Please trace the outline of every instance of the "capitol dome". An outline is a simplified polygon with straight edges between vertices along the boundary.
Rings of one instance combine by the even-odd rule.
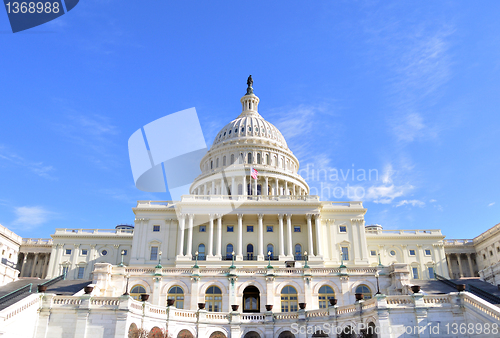
[[[299,162],[288,147],[286,140],[278,129],[272,124],[264,119],[258,112],[259,99],[253,92],[251,76],[249,78],[247,92],[241,99],[242,111],[239,116],[222,128],[215,138],[211,148],[201,160],[200,167],[202,174],[197,177],[191,186],[190,193],[196,195],[309,195],[309,187],[303,178],[298,174]],[[251,176],[251,170],[257,170],[257,179]]]

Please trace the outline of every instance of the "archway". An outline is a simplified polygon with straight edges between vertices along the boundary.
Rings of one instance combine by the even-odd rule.
[[[318,330],[310,337],[329,337],[328,334],[327,335],[324,331],[320,330]]]
[[[254,286],[251,285],[246,287],[243,292],[243,312],[251,312],[258,313],[260,308],[260,292],[258,288]]]
[[[246,333],[244,337],[245,338],[260,338],[260,336],[257,332],[253,331],[249,331],[251,332]]]
[[[346,326],[342,331],[339,336],[341,338],[355,338],[356,336],[354,329],[350,326]]]
[[[216,331],[211,334],[209,338],[227,338],[225,334],[219,331]]]
[[[128,338],[138,338],[139,334],[137,326],[135,323],[132,323],[129,328],[128,333]]]
[[[294,336],[290,331],[284,331],[277,337],[280,338],[295,338],[295,334]]]
[[[186,329],[181,330],[178,334],[177,337],[178,338],[194,338],[194,337],[190,331]]]

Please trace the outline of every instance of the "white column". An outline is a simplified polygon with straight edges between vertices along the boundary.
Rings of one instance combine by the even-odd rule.
[[[88,271],[89,275],[89,279],[93,279],[93,273],[95,262],[96,248],[96,244],[91,244],[91,251],[90,249],[88,260],[87,260],[89,268]],[[129,251],[131,251],[130,249]]]
[[[185,219],[185,215],[183,214],[179,214],[179,220],[178,239],[178,256],[183,257],[184,255],[184,239]]]
[[[30,276],[28,277],[34,277],[35,268],[38,261],[38,258],[39,254],[37,253],[34,254],[33,264],[31,268]]]
[[[283,196],[284,195],[288,195],[288,183],[285,179],[284,188]]]
[[[211,195],[214,195],[215,193],[215,182],[216,181],[212,180],[211,185],[212,186],[211,189]]]
[[[189,220],[188,229],[188,234],[187,249],[186,256],[191,257],[192,257],[193,253],[192,252],[192,248],[193,240],[192,242],[193,236],[193,226],[194,214],[189,214],[188,216]]]
[[[235,184],[235,178],[233,175],[231,185],[231,195],[233,196],[237,195],[237,190]]]
[[[469,266],[470,274],[471,277],[474,277],[474,271],[471,258],[471,254],[469,253],[466,254],[467,256]]]
[[[308,249],[307,249],[309,257],[314,257],[313,239],[312,224],[311,222],[312,214],[306,214],[307,226],[308,245]]]
[[[459,274],[460,272],[459,278],[463,278],[464,276],[462,266],[461,258],[461,254],[459,252],[457,255],[456,253],[459,269]]]
[[[287,240],[288,244],[287,255],[293,257],[292,237],[292,229],[291,220],[292,216],[291,214],[287,214],[286,216],[287,220]]]
[[[269,193],[268,192],[268,187],[269,181],[268,183],[268,178],[266,175],[265,180],[265,187],[263,188],[262,195],[266,195],[266,197]]]
[[[218,215],[217,216],[217,244],[216,253],[217,257],[222,258],[221,254],[222,250],[222,215],[220,214]]]
[[[246,176],[247,175],[243,176],[243,195],[246,196],[248,195],[246,180]]]
[[[207,257],[209,257],[213,256],[213,243],[214,239],[213,222],[213,217],[215,217],[211,214],[209,214],[210,221],[209,222],[209,232],[208,237],[209,235],[209,241]]]
[[[279,181],[277,177],[275,179],[275,190],[274,195],[279,195]]]
[[[264,236],[263,231],[263,214],[258,214],[258,251],[257,260],[264,260],[263,243]]]
[[[227,190],[225,184],[224,177],[222,177],[221,180],[221,193],[219,194],[223,195],[227,195]]]
[[[243,239],[242,241],[243,233],[243,229],[242,222],[243,214],[239,214],[237,215],[238,219],[238,237],[237,250],[237,254],[236,259],[239,260],[243,260],[243,250],[242,252],[243,246]]]
[[[23,253],[24,257],[23,258],[23,263],[21,268],[20,277],[24,277],[23,275],[26,267],[27,261],[28,253]],[[54,249],[53,250],[54,252]]]
[[[317,245],[316,251],[316,255],[321,256],[323,256],[322,243],[322,238],[323,238],[322,234],[321,215],[319,214],[315,214],[315,220],[316,240],[316,247]]]
[[[202,186],[204,187],[203,190],[203,195],[207,195],[207,187],[206,183]]]
[[[450,280],[451,279],[455,278],[453,276],[452,266],[451,263],[450,254],[445,254],[447,261],[449,276]]]
[[[283,214],[278,214],[279,226],[279,255],[281,256],[285,256],[284,244],[284,240],[283,221]]]

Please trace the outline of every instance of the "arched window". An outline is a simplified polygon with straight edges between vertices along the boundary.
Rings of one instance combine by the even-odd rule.
[[[269,161],[269,154],[266,154],[265,159],[265,163],[263,163],[269,165],[270,164]]]
[[[297,293],[296,289],[291,286],[286,286],[282,289],[281,294],[281,312],[296,312],[298,309],[298,300]]]
[[[283,160],[281,157],[279,161],[280,161],[279,164],[280,162],[279,166],[282,167],[283,165]]]
[[[216,161],[216,168],[220,167],[219,166],[219,158],[217,158]]]
[[[372,294],[370,288],[367,286],[363,284],[358,286],[357,286],[355,290],[355,293],[360,293],[364,295],[364,299],[370,299],[372,298]]]
[[[272,259],[274,255],[274,246],[272,244],[268,244],[267,247],[266,256],[269,255],[270,252],[271,258]]]
[[[204,246],[204,244],[200,244],[198,247],[198,259],[201,260],[206,260],[205,244]]]
[[[247,163],[250,164],[252,163],[252,153],[248,153],[247,159]]]
[[[245,163],[244,162],[244,157],[243,153],[240,153],[239,162],[241,164]]]
[[[146,289],[141,285],[134,285],[130,291],[130,295],[133,299],[138,300],[140,300],[140,295],[142,294],[146,294]]]
[[[231,166],[233,163],[234,165],[234,154],[231,154],[230,161]]]
[[[300,244],[296,244],[295,247],[295,260],[302,260],[302,249]]]
[[[223,166],[226,166],[226,156],[223,156]]]
[[[174,301],[174,305],[176,308],[183,309],[184,297],[184,293],[181,287],[177,286],[173,286],[168,290],[167,299],[173,299]]]
[[[232,253],[234,250],[234,248],[232,244],[228,244],[226,247],[226,259],[228,260],[232,260]]]
[[[211,161],[210,164],[210,169],[213,169],[213,161]]]
[[[206,293],[205,298],[206,307],[209,312],[220,312],[221,310],[222,298],[222,293],[220,289],[216,286],[212,286],[207,289]]]
[[[248,244],[247,247],[247,260],[253,260],[254,256],[254,248],[252,244]]]
[[[318,298],[319,300],[319,308],[327,308],[329,304],[329,299],[331,299],[335,298],[334,290],[329,286],[327,285],[323,285],[319,290]]]
[[[257,163],[260,164],[261,164],[261,155],[259,152],[257,155]]]

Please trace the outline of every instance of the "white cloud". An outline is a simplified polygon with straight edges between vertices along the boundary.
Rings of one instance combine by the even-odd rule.
[[[48,179],[53,179],[51,180],[57,179],[50,174],[54,171],[54,166],[46,165],[42,162],[34,162],[26,159],[22,157],[11,151],[8,151],[5,146],[0,145],[0,158],[13,164],[19,166],[26,168],[34,173],[39,176]]]
[[[16,207],[14,211],[17,217],[12,224],[17,225],[23,225],[24,227],[31,228],[47,222],[53,213],[39,206],[35,206],[31,207],[24,206],[22,207]]]
[[[402,117],[397,121],[393,122],[393,130],[398,140],[411,142],[416,138],[424,135],[426,126],[423,122],[423,119],[421,115],[417,113],[411,113]]]
[[[489,207],[495,205],[495,202],[491,202],[493,203],[489,203],[488,206]]]
[[[418,200],[403,200],[399,202],[394,206],[398,207],[406,205],[418,206],[421,207],[425,206],[425,202]]]
[[[437,200],[433,199],[432,199],[428,202],[433,203],[437,202]]]

